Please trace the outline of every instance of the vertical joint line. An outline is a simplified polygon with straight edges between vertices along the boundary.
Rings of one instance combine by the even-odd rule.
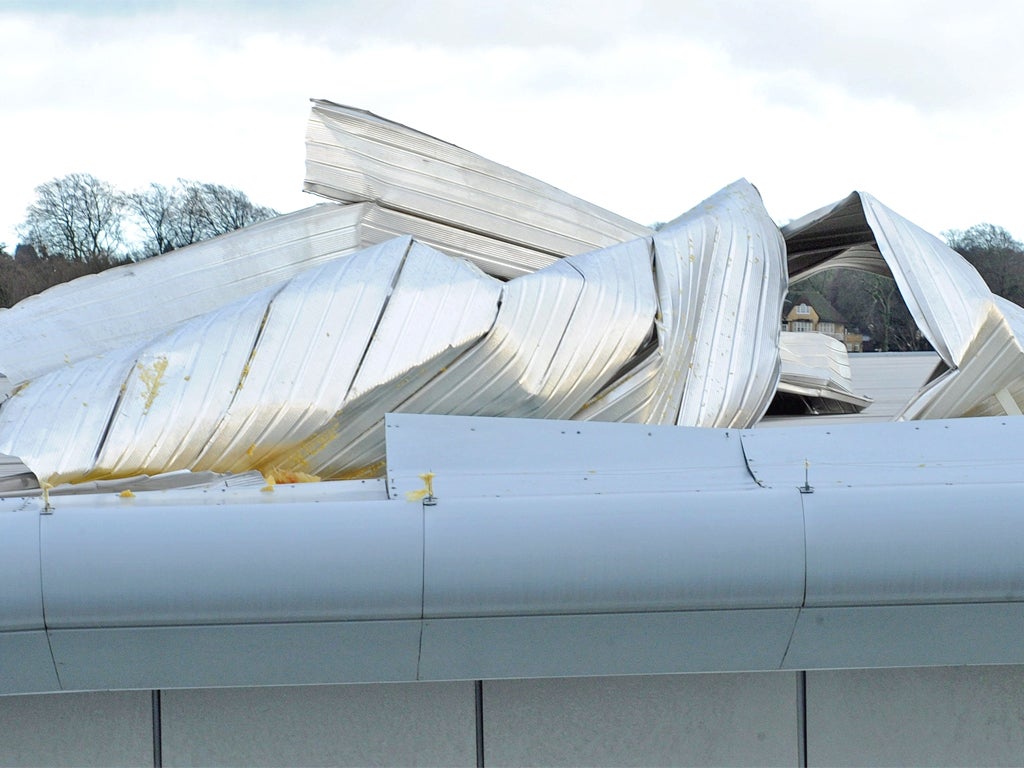
[[[154,768],[162,768],[162,740],[161,717],[161,690],[151,690],[152,714],[153,756],[153,762]]]
[[[807,768],[808,764],[807,753],[807,713],[806,690],[806,671],[801,670],[797,675],[797,716],[798,738],[798,765],[802,768]]]
[[[482,680],[476,680],[474,684],[476,735],[476,762],[477,768],[485,768],[484,745],[483,695]]]

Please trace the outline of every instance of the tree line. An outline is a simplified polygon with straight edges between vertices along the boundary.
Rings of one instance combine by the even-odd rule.
[[[115,266],[161,254],[229,232],[278,215],[274,209],[253,203],[242,191],[221,185],[182,179],[172,186],[153,183],[141,190],[125,192],[89,174],[77,173],[50,180],[35,189],[35,197],[17,231],[20,241],[12,254],[0,243],[0,306],[8,307],[53,285]]]

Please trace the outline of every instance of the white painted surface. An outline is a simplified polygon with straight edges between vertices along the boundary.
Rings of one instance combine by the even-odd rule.
[[[150,691],[73,693],[46,695],[0,697],[0,765],[10,768],[17,766],[127,766],[153,764],[152,709]]]
[[[988,666],[807,672],[808,745],[807,752],[809,766],[1019,766],[1024,764],[1024,666]]]
[[[476,763],[475,717],[473,683],[386,684],[308,687],[247,688],[164,691],[162,697],[163,766],[412,766],[468,766]]]
[[[797,765],[798,754],[797,674],[771,673],[521,680],[485,682],[483,688],[485,766],[541,765],[552,766],[734,765]]]

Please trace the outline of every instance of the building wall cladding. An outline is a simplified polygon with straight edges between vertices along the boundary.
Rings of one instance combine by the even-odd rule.
[[[466,682],[109,692],[0,697],[0,765],[165,765],[450,765],[455,766],[568,765],[1019,765],[1024,746],[1024,666],[902,668],[898,669],[576,678]]]

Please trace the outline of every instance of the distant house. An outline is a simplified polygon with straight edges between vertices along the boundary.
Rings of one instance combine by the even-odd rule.
[[[818,292],[805,287],[800,293],[788,296],[784,304],[782,324],[783,330],[794,332],[818,332],[832,337],[844,342],[849,352],[863,352],[864,337],[854,329],[848,328],[845,320],[831,304]]]

